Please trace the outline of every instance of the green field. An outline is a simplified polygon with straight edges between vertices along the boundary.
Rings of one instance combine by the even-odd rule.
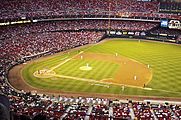
[[[69,52],[64,53],[60,53],[33,61],[25,66],[22,71],[23,77],[28,84],[34,87],[51,90],[56,90],[74,92],[104,93],[111,94],[137,95],[150,96],[178,97],[181,97],[181,46],[156,42],[152,42],[144,41],[138,42],[138,40],[112,39],[114,40],[108,40],[101,43],[82,47],[78,50],[76,49]],[[58,65],[63,62],[68,58],[72,58],[72,59],[58,67],[53,70],[57,73],[55,74],[73,77],[93,80],[100,81],[107,78],[113,78],[120,66],[120,65],[110,61],[106,61],[86,59],[74,59],[74,56],[78,54],[80,51],[84,51],[84,53],[91,53],[100,54],[115,55],[116,52],[119,55],[124,56],[137,61],[146,65],[149,64],[151,68],[153,73],[152,80],[148,83],[147,88],[151,88],[153,90],[126,86],[123,92],[120,85],[109,84],[109,87],[104,87],[108,85],[100,82],[97,86],[94,82],[75,79],[58,77],[54,76],[49,78],[38,78],[33,75],[36,71],[43,69],[50,69]],[[87,62],[93,69],[90,71],[83,71],[79,69],[82,66],[86,66]]]

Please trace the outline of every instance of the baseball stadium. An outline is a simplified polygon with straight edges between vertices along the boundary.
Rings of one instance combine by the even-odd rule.
[[[181,4],[180,0],[105,0],[101,1],[93,0],[7,0],[0,3],[0,89],[0,116],[0,120],[180,120],[181,118],[181,17]]]

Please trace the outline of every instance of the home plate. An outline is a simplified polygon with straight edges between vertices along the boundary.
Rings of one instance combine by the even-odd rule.
[[[88,71],[92,70],[92,67],[84,66],[80,67],[79,69],[84,71]]]

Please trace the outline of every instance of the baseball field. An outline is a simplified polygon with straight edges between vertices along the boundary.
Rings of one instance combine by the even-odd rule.
[[[120,39],[110,39],[104,41],[97,44],[93,44],[74,49],[49,56],[43,57],[26,63],[19,69],[17,73],[11,70],[9,76],[11,84],[16,88],[21,89],[26,88],[26,86],[31,86],[29,87],[52,92],[56,91],[63,92],[74,92],[87,94],[92,93],[108,94],[123,95],[132,95],[166,97],[181,97],[181,46],[177,45],[158,42],[144,41],[140,40]],[[21,78],[23,84],[21,84],[21,81],[16,82],[17,78],[18,80]]]

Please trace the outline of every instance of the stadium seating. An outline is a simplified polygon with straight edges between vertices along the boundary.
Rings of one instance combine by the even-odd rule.
[[[90,0],[60,0],[62,1],[57,0],[53,0],[44,2],[43,0],[15,0],[11,1],[7,0],[9,1],[3,1],[0,6],[0,12],[1,14],[0,19],[2,20],[6,19],[6,20],[10,19],[31,18],[52,17],[64,17],[74,15],[109,15],[109,10],[111,10],[111,15],[116,16],[116,15],[125,14],[129,14],[128,17],[133,17],[138,16],[143,17],[168,18],[181,18],[178,16],[173,14],[167,13],[159,13],[159,8],[164,9],[163,5],[161,3],[157,2],[146,2],[134,0],[106,0],[102,1]],[[174,6],[175,7],[169,7],[172,8],[177,9],[177,8],[173,2],[173,5],[171,3],[170,6]]]
[[[130,110],[129,105],[128,107],[128,103],[122,103],[120,104],[115,104],[113,107],[113,119],[131,119]]]
[[[13,118],[14,117],[18,120],[22,117],[20,116],[26,116],[32,119],[33,118],[38,115],[41,114],[45,115],[47,119],[54,120],[62,119],[65,120],[83,119],[96,120],[94,119],[103,120],[107,120],[112,118],[116,120],[122,119],[126,119],[128,120],[132,119],[145,120],[152,120],[156,119],[161,120],[165,119],[167,120],[176,119],[180,118],[180,106],[176,105],[169,105],[157,103],[151,104],[146,103],[142,102],[136,102],[130,103],[129,101],[125,102],[121,102],[114,104],[109,104],[111,100],[103,99],[102,98],[102,103],[98,104],[99,100],[96,98],[71,98],[63,97],[63,99],[58,99],[56,100],[47,96],[41,97],[43,96],[36,95],[18,94],[22,97],[19,97],[9,96],[9,97],[11,104],[11,110],[13,114]],[[26,96],[27,98],[26,99],[20,95]],[[91,102],[92,104],[89,103]]]
[[[170,108],[166,105],[156,105],[152,104],[151,106],[154,112],[156,117],[160,120],[165,119],[171,120],[172,118],[170,109],[167,108]]]
[[[149,119],[150,120],[154,119],[152,112],[151,114],[151,109],[150,108],[147,104],[143,103],[138,103],[140,102],[136,103],[133,103],[133,108],[135,115],[136,118],[140,120],[145,120]]]
[[[181,105],[171,105],[170,107],[174,114],[180,119],[181,119]]]
[[[167,12],[168,13],[170,12],[173,13],[171,12],[176,13],[180,13],[181,9],[181,3],[177,3],[167,2],[164,2],[160,3],[160,12]]]
[[[8,84],[8,72],[11,67],[31,59],[38,54],[41,55],[37,57],[45,56],[47,52],[51,54],[56,52],[63,51],[88,44],[93,43],[97,43],[104,35],[106,30],[110,29],[128,31],[142,31],[146,32],[149,31],[154,34],[158,33],[178,36],[177,40],[181,40],[181,35],[180,31],[164,29],[158,27],[158,23],[134,21],[110,21],[110,26],[108,20],[80,20],[78,21],[69,21],[45,22],[6,26],[0,26],[0,93],[8,95],[10,102],[11,118],[14,118],[15,120],[34,119],[38,117],[47,119],[48,120],[56,120],[60,119],[69,120],[79,119],[102,120],[108,120],[113,119],[117,120],[122,119],[137,119],[141,120],[156,119],[162,120],[163,119],[181,119],[181,106],[176,104],[167,105],[159,103],[149,104],[142,101],[130,103],[129,101],[121,102],[114,104],[112,99],[73,97],[63,97],[65,96],[54,97],[46,95],[42,95],[22,91],[18,92]],[[168,13],[159,13],[159,8],[167,9],[162,7],[159,2],[139,2],[135,0],[105,0],[101,1],[93,0],[49,0],[45,3],[44,0],[3,0],[0,5],[0,20],[4,21],[13,19],[28,18],[55,17],[69,17],[77,15],[109,15],[109,9],[111,10],[111,14],[115,17],[141,17],[166,18],[172,18],[181,19],[181,17],[177,15]],[[175,9],[175,5],[171,4],[169,9]]]
[[[44,22],[19,25],[10,26],[6,26],[0,27],[0,31],[2,34],[0,35],[0,39],[7,38],[22,34],[32,33],[53,31],[68,30],[108,30],[109,28],[109,22],[104,20],[78,20],[76,21],[67,21],[49,22]],[[138,31],[146,31],[154,28],[158,26],[159,25],[158,23],[144,22],[126,21],[111,21],[110,24],[111,25],[111,29],[118,30]]]

